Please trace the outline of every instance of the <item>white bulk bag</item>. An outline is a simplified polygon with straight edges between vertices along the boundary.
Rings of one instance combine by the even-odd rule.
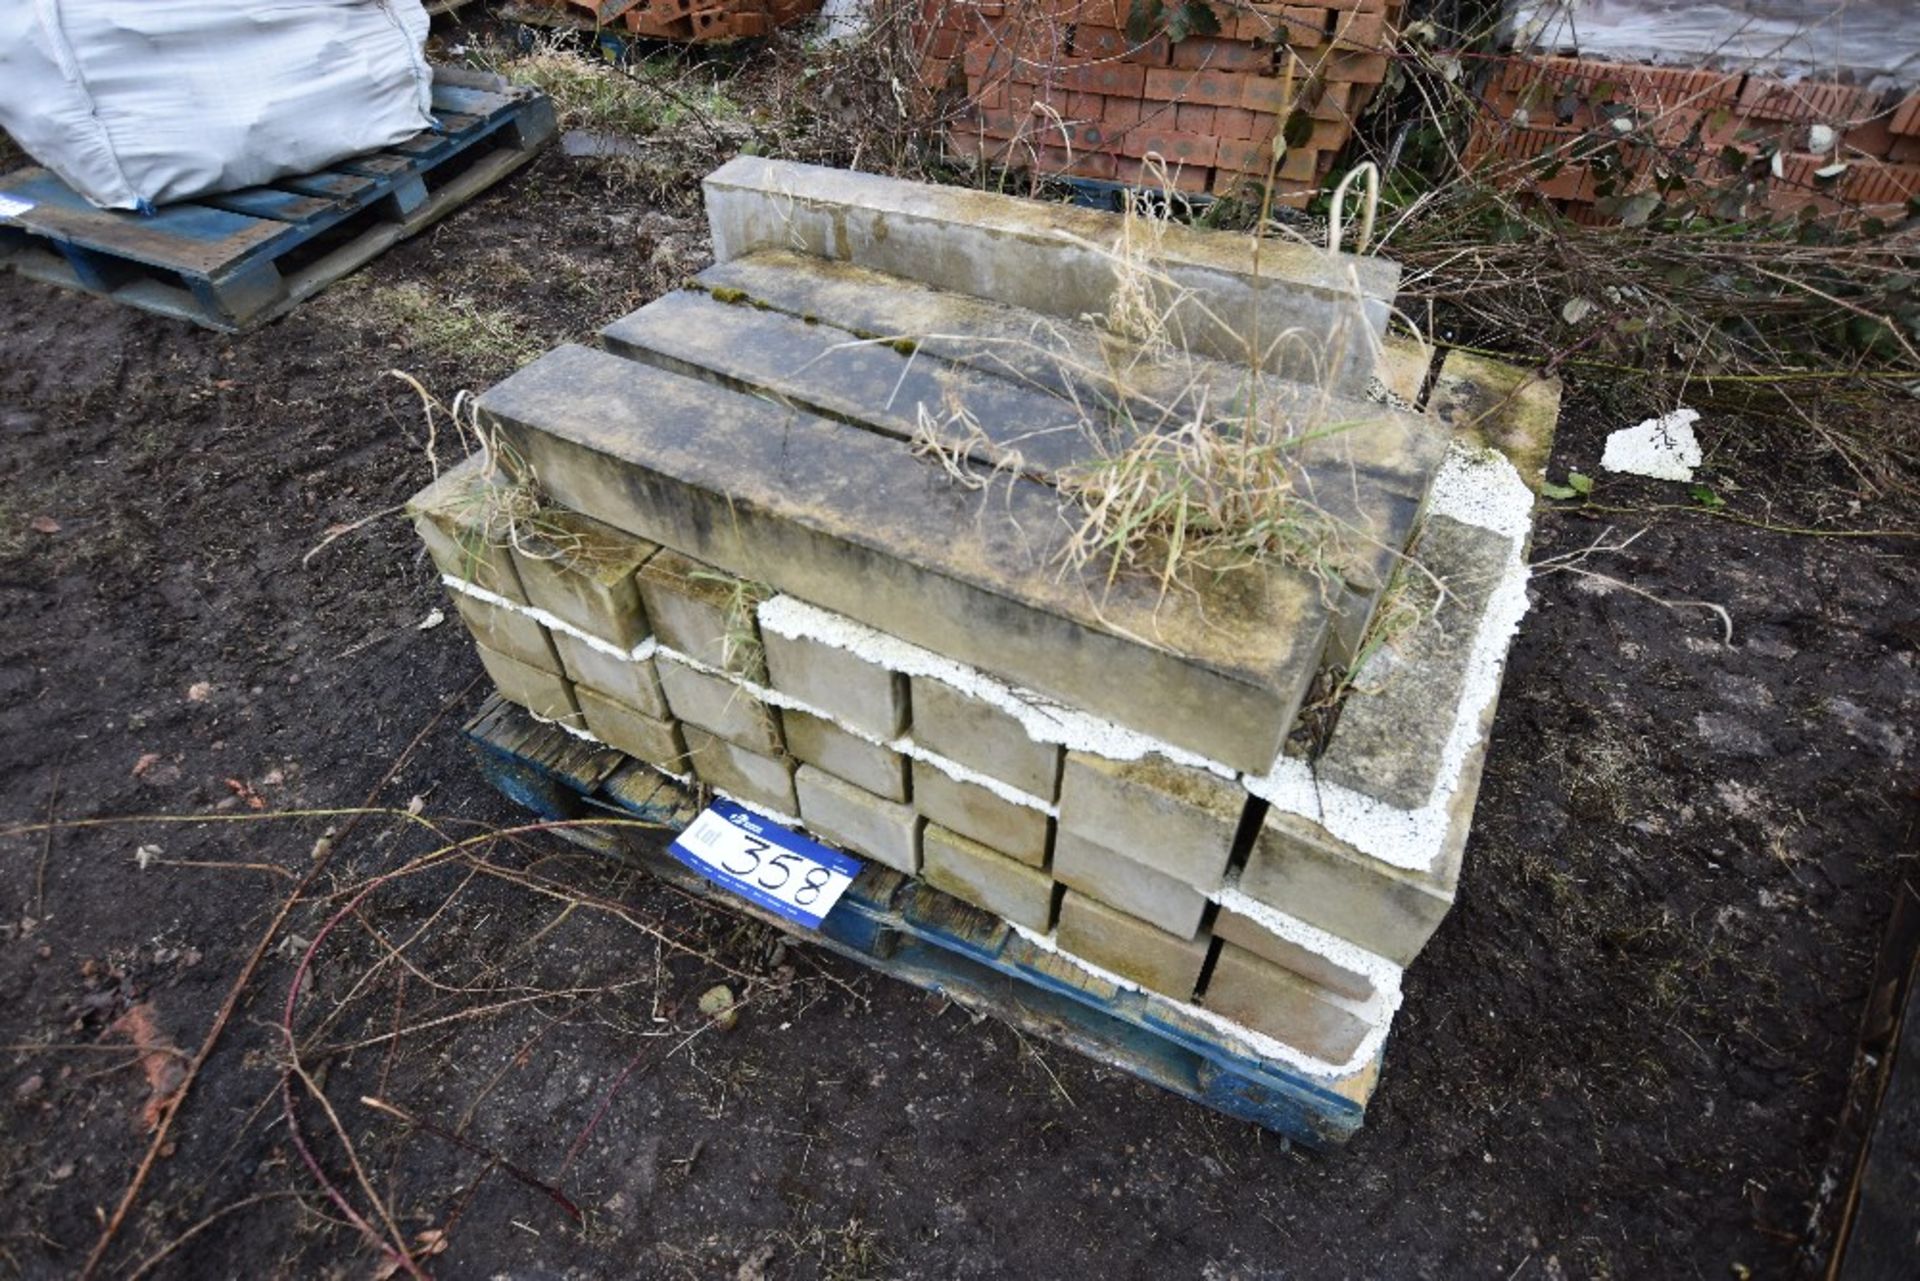
[[[0,0],[0,123],[33,158],[93,203],[106,208],[133,209],[266,183],[277,177],[321,169],[349,156],[398,143],[430,126],[431,72],[423,54],[429,20],[419,0]]]

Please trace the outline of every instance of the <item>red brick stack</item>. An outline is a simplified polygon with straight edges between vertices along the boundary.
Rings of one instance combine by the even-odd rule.
[[[1353,121],[1385,77],[1402,0],[1324,0],[1312,6],[1213,0],[1219,34],[1135,41],[1125,33],[1129,0],[916,0],[915,33],[923,81],[936,89],[958,88],[965,96],[947,131],[955,150],[1015,169],[1145,186],[1158,183],[1147,157],[1164,160],[1168,179],[1179,191],[1226,194],[1257,186],[1267,173],[1274,138],[1285,126],[1289,144],[1280,168],[1275,200],[1300,206],[1319,187],[1352,134]]]
[[[623,14],[629,30],[640,36],[697,44],[763,36],[819,12],[822,0],[642,0]]]
[[[1483,97],[1487,110],[1477,123],[1465,157],[1470,165],[1511,169],[1512,185],[1553,201],[1579,221],[1603,222],[1595,166],[1584,157],[1610,143],[1626,174],[1614,196],[1651,189],[1674,157],[1691,161],[1702,189],[1726,188],[1738,182],[1728,147],[1749,159],[1777,149],[1779,163],[1764,185],[1763,204],[1778,213],[1793,213],[1810,206],[1821,217],[1899,217],[1920,191],[1920,92],[1900,100],[1856,87],[1820,82],[1790,83],[1756,74],[1605,63],[1572,58],[1515,58],[1490,81]],[[1811,151],[1818,132],[1824,149]]]
[[[635,36],[693,44],[716,43],[763,36],[819,12],[822,0],[519,0],[525,9],[550,11],[557,20],[599,27],[622,25]]]

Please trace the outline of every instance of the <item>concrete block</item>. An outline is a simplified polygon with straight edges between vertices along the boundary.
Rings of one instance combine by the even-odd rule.
[[[883,738],[896,738],[906,727],[908,715],[907,679],[847,650],[808,639],[787,637],[768,631],[763,638],[771,687],[822,711],[845,724]]]
[[[1062,897],[1055,940],[1060,949],[1153,991],[1181,1001],[1191,1000],[1211,944],[1211,938],[1181,939],[1075,891],[1069,890]]]
[[[584,686],[575,686],[574,692],[588,731],[607,745],[643,761],[681,773],[686,772],[686,749],[678,723],[647,715]]]
[[[799,250],[1065,319],[1106,312],[1120,282],[1108,250],[1120,241],[1124,223],[1118,215],[988,193],[742,155],[708,176],[704,185],[717,262],[768,249]],[[1318,382],[1313,356],[1330,365],[1333,384],[1356,394],[1364,388],[1398,283],[1399,267],[1378,258],[1330,255],[1310,245],[1265,241],[1256,267],[1252,237],[1172,226],[1163,229],[1153,267],[1165,280],[1159,301],[1194,349],[1228,359],[1246,359],[1250,335],[1259,335],[1271,366]],[[1324,336],[1342,325],[1354,331],[1331,351],[1308,353],[1304,344],[1274,342],[1289,327]]]
[[[1428,413],[1457,435],[1502,451],[1513,461],[1523,480],[1537,492],[1542,482],[1556,432],[1563,387],[1558,378],[1543,379],[1531,370],[1453,349],[1444,358],[1429,399]]]
[[[1251,897],[1404,966],[1411,962],[1434,932],[1453,903],[1496,708],[1489,706],[1483,715],[1480,742],[1469,757],[1450,805],[1448,834],[1433,867],[1425,872],[1404,870],[1368,856],[1301,816],[1268,810],[1239,876],[1239,888]]]
[[[905,443],[588,349],[564,346],[525,367],[482,397],[482,417],[525,460],[557,502],[683,553],[1237,768],[1264,772],[1271,766],[1324,650],[1330,622],[1319,584],[1298,570],[1241,571],[1215,579],[1206,591],[1163,594],[1148,576],[1062,575],[1060,557],[1073,515],[1055,491],[1027,480],[996,484],[986,520],[981,495],[947,483],[939,469],[913,456]],[[664,641],[669,624],[648,598],[649,612]],[[642,569],[642,596],[660,556]]]
[[[1237,784],[1206,771],[1151,757],[1125,763],[1074,751],[1067,756],[1060,796],[1060,827],[1179,879],[1205,893],[1220,887],[1248,798]]]
[[[1050,802],[1057,796],[1063,750],[1057,745],[1032,741],[1018,720],[998,708],[974,698],[941,681],[921,678],[911,683],[912,732],[915,742],[928,750],[1001,781],[1025,793]]]
[[[486,671],[503,697],[541,717],[580,726],[579,709],[569,684],[564,677],[530,665],[482,645],[475,647]]]
[[[486,458],[476,453],[445,472],[409,500],[405,508],[439,571],[513,601],[526,601],[509,549],[507,532],[501,525],[499,500],[493,495],[504,483],[500,477],[489,472]]]
[[[1272,932],[1253,918],[1223,907],[1215,916],[1212,928],[1214,936],[1284,968],[1316,985],[1357,1000],[1369,999],[1374,993],[1374,983],[1367,976]]]
[[[600,522],[571,511],[548,509],[529,522],[530,528],[520,534],[512,550],[515,566],[529,603],[618,648],[630,650],[650,634],[635,582],[636,572],[658,549],[656,544],[632,538]]]
[[[907,874],[917,873],[920,862],[920,817],[910,806],[879,797],[812,766],[801,765],[796,775],[799,816],[814,833],[827,840]]]
[[[766,668],[754,611],[767,594],[765,587],[727,574],[675,552],[659,552],[640,569],[636,583],[658,642],[712,668],[729,671],[755,683],[765,684]]]
[[[915,759],[912,764],[914,806],[931,821],[973,839],[1033,867],[1043,867],[1047,864],[1051,819],[1043,811],[1015,803],[978,784],[959,781],[925,761]]]
[[[1335,838],[1310,821],[1294,815],[1270,811],[1257,837],[1240,878],[1240,889],[1258,900],[1403,965],[1410,963],[1450,909],[1458,872],[1459,850],[1452,847],[1439,873],[1427,874],[1403,870],[1368,857]]]
[[[578,685],[589,687],[650,717],[664,720],[671,715],[658,679],[655,658],[637,660],[609,653],[565,632],[554,632],[551,637],[566,674]]]
[[[1325,989],[1232,943],[1222,943],[1201,1004],[1216,1013],[1330,1063],[1345,1063],[1364,1038],[1369,1027],[1362,1019],[1329,1000]]]
[[[795,816],[798,808],[793,779],[794,763],[790,757],[754,751],[693,725],[680,726],[687,749],[684,761],[700,781],[742,801],[754,803],[788,817]]]
[[[478,644],[547,672],[560,673],[563,669],[548,630],[527,615],[485,602],[457,591],[452,593],[455,607]]]
[[[899,753],[852,734],[833,723],[792,709],[782,709],[779,715],[788,752],[800,760],[885,799],[904,803],[909,798],[907,759]]]
[[[1055,833],[1052,866],[1052,876],[1063,884],[1180,938],[1191,939],[1197,935],[1209,900],[1186,882],[1092,842],[1062,826]]]
[[[1418,401],[1433,361],[1434,348],[1416,335],[1394,332],[1383,343],[1375,373],[1387,391],[1410,405]]]
[[[1514,545],[1499,533],[1436,515],[1429,518],[1408,553],[1419,569],[1407,568],[1395,589],[1403,616],[1418,620],[1399,630],[1382,634],[1370,646],[1315,768],[1320,777],[1406,810],[1425,806],[1444,766],[1442,749],[1452,730],[1468,681],[1474,641],[1493,592],[1507,568]]]
[[[1043,872],[959,834],[931,824],[923,831],[923,878],[937,888],[1014,923],[1041,933],[1051,929],[1056,888],[1052,878]]]
[[[675,718],[700,727],[751,750],[768,754],[783,752],[784,746],[775,711],[746,689],[725,678],[708,674],[661,655],[657,661],[657,671],[670,711]]]

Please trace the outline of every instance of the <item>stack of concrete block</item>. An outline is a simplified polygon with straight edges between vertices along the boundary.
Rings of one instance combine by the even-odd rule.
[[[602,350],[561,347],[485,394],[481,412],[521,474],[489,477],[478,462],[448,474],[414,500],[419,527],[507,699],[977,905],[1093,974],[1179,1002],[1264,1057],[1341,1081],[1370,1072],[1399,999],[1400,976],[1451,905],[1506,649],[1523,608],[1531,490],[1503,454],[1464,446],[1438,417],[1393,410],[1378,397],[1374,346],[1318,348],[1315,386],[1300,386],[1296,341],[1250,364],[1233,326],[1379,336],[1396,279],[1388,264],[1268,248],[1257,269],[1244,239],[1167,229],[1155,271],[1194,307],[1186,352],[1130,360],[1119,337],[1092,320],[1117,284],[1102,247],[1122,234],[1110,216],[743,157],[708,178],[717,264],[695,284],[607,327]],[[1145,396],[1252,394],[1301,415],[1297,483],[1338,520],[1332,579],[1265,564],[1167,594],[1150,575],[1065,570],[1059,553],[1076,509],[1054,486],[1100,432],[1073,408]],[[533,484],[540,502],[488,500],[489,487]],[[1534,458],[1555,410],[1535,396]],[[975,411],[941,426],[958,397]],[[1442,378],[1459,407],[1473,388]]]

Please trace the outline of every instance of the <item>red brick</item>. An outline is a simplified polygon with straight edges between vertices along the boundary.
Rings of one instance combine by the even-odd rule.
[[[1344,52],[1335,54],[1326,60],[1323,73],[1328,82],[1340,82],[1360,84],[1378,84],[1385,79],[1389,59],[1381,54]]]
[[[1222,37],[1235,40],[1268,44],[1274,44],[1281,41],[1282,24],[1279,20],[1255,13],[1224,13],[1220,15]]]
[[[1870,156],[1878,158],[1886,158],[1893,148],[1896,136],[1891,127],[1890,115],[1882,114],[1843,132],[1841,139],[1844,154],[1850,156]]]
[[[920,75],[923,83],[934,89],[942,89],[946,88],[958,69],[958,64],[952,59],[929,57],[920,61]]]
[[[1290,48],[1301,49],[1318,47],[1326,41],[1330,15],[1325,9],[1303,8],[1289,6],[1281,11],[1280,18],[1285,42]]]
[[[1159,154],[1170,166],[1176,163],[1192,167],[1210,167],[1214,162],[1219,143],[1217,138],[1205,135],[1188,134],[1170,130],[1142,127],[1130,131],[1120,140],[1119,149],[1123,155],[1143,157],[1150,153]]]
[[[1216,113],[1214,131],[1223,138],[1247,139],[1255,136],[1256,122],[1263,118],[1244,108],[1234,107],[1220,107],[1214,109]]]
[[[1349,122],[1353,114],[1353,86],[1346,83],[1327,83],[1310,110],[1310,115],[1316,120],[1326,120]]]
[[[1141,100],[1135,98],[1107,97],[1104,101],[1103,117],[1110,130],[1116,131],[1134,127],[1141,123],[1143,116]]]
[[[1122,60],[1148,66],[1166,65],[1171,46],[1164,36],[1157,36],[1144,43],[1134,42],[1121,29],[1100,26],[1082,25],[1076,28],[1073,36],[1072,49],[1075,56],[1095,60]]]
[[[1057,147],[1042,147],[1033,155],[1034,166],[1042,172],[1106,181],[1114,181],[1117,165],[1116,158],[1110,154],[1080,151],[1077,147],[1071,152]]]
[[[1148,68],[1122,63],[1093,63],[1062,68],[1056,82],[1069,89],[1118,97],[1140,98],[1144,92],[1147,77],[1151,74]]]
[[[1003,80],[975,86],[970,81],[968,98],[970,102],[980,107],[995,108],[1005,108],[1010,105],[1009,87]]]
[[[1738,110],[1752,119],[1833,123],[1871,116],[1877,103],[1875,94],[1848,86],[1811,82],[1789,83],[1751,75],[1739,95]]]
[[[1337,48],[1384,51],[1390,48],[1390,37],[1384,13],[1352,11],[1336,13],[1333,24],[1333,39]]]
[[[1844,186],[1844,196],[1860,204],[1872,207],[1903,205],[1920,194],[1920,164],[1859,164],[1849,171]]]
[[[1275,53],[1272,45],[1239,40],[1199,37],[1190,37],[1171,47],[1171,67],[1188,70],[1257,71],[1270,70],[1274,64]]]
[[[1247,77],[1241,84],[1241,93],[1237,105],[1256,112],[1276,113],[1290,106],[1285,78],[1279,76]],[[1300,83],[1296,78],[1293,87],[1296,97],[1300,88]]]
[[[1174,127],[1177,131],[1185,133],[1217,135],[1216,107],[1183,103],[1176,105]]]
[[[1893,113],[1890,122],[1890,128],[1893,133],[1906,136],[1920,136],[1920,90],[1910,94],[1901,102]]]
[[[1174,190],[1193,193],[1207,192],[1210,172],[1208,167],[1176,166],[1170,163],[1165,168],[1164,179]],[[1162,175],[1158,170],[1150,168],[1142,161],[1121,159],[1115,162],[1115,180],[1131,186],[1158,187],[1162,181]]]
[[[1073,151],[1077,153],[1110,152],[1117,150],[1119,143],[1118,132],[1101,122],[1075,122],[1068,131]]]
[[[959,32],[942,28],[936,28],[927,32],[920,51],[923,55],[945,59],[950,59],[961,51],[965,42]]]
[[[1144,93],[1147,98],[1208,105],[1240,106],[1246,81],[1259,78],[1238,73],[1217,71],[1187,71],[1168,68],[1147,70]]]
[[[1271,141],[1259,142],[1237,140],[1220,140],[1215,163],[1224,168],[1264,175],[1271,160]],[[1309,149],[1291,149],[1282,158],[1278,176],[1293,181],[1311,181],[1316,175],[1319,153]]]

